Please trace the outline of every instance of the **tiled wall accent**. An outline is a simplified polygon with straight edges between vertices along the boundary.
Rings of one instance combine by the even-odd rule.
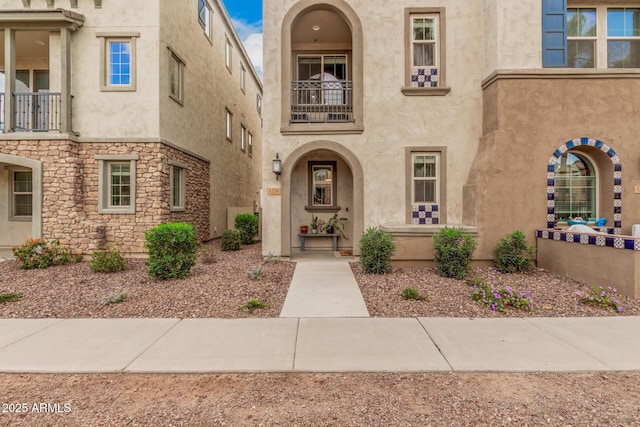
[[[622,166],[619,158],[614,150],[608,145],[596,139],[583,137],[568,141],[556,150],[550,158],[547,168],[547,206],[548,210],[547,214],[548,228],[552,229],[555,225],[555,174],[554,169],[558,158],[568,151],[579,146],[589,146],[600,150],[607,154],[614,165],[614,200],[613,223],[614,234],[618,235],[622,234],[622,217],[621,213],[622,203]]]
[[[412,210],[412,224],[417,225],[434,225],[439,224],[439,205],[420,205],[414,204]]]
[[[616,235],[612,235],[577,233],[573,233],[565,231],[537,230],[536,234],[538,238],[582,244],[611,247],[621,249],[640,251],[640,238],[624,237],[616,237]]]
[[[438,70],[435,68],[418,68],[414,67],[412,70],[411,81],[411,86],[423,88],[424,87],[438,87]]]

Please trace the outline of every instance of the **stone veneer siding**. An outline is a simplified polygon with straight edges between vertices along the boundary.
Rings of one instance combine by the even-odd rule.
[[[144,232],[155,225],[169,221],[188,221],[196,226],[199,240],[209,240],[209,191],[202,191],[209,188],[210,175],[208,162],[159,142],[149,143],[76,142],[69,140],[14,140],[0,142],[0,152],[43,162],[43,205],[42,220],[43,238],[49,240],[58,239],[62,244],[86,253],[107,245],[119,244],[124,253],[140,253],[144,251]],[[98,161],[93,157],[97,155],[139,155],[136,165],[136,214],[98,214]],[[170,199],[169,160],[186,164],[186,210],[182,212],[171,212],[169,207]]]

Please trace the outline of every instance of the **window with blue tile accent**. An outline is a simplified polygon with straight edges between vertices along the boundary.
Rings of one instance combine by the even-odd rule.
[[[131,43],[128,41],[109,41],[109,85],[131,85]]]

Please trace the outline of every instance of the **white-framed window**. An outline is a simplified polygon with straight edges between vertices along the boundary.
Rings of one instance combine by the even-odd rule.
[[[169,68],[170,85],[169,89],[170,97],[182,105],[184,100],[184,63],[176,53],[169,49],[170,53],[170,70]]]
[[[211,33],[212,35],[211,26],[211,22],[212,10],[210,6],[206,0],[198,0],[198,20],[200,25],[203,29],[205,34],[208,39],[211,39]]]
[[[231,143],[233,135],[232,131],[233,119],[233,114],[227,109],[225,109],[225,113],[226,117],[225,119],[226,127],[226,137]]]
[[[314,161],[309,163],[309,179],[310,193],[309,198],[310,202],[309,204],[311,208],[335,208],[337,204],[336,191],[337,187],[336,170],[336,161]]]
[[[10,189],[10,201],[9,220],[16,221],[28,221],[32,219],[33,211],[33,176],[31,170],[15,169],[10,169],[10,176],[11,180]]]
[[[136,41],[140,34],[136,32],[122,33],[117,33],[97,33],[97,37],[101,38],[101,91],[136,91],[136,72],[137,66]]]
[[[233,47],[231,43],[227,37],[225,40],[225,64],[230,73],[231,71],[232,73],[232,59]]]
[[[640,7],[625,7],[621,6],[610,7],[600,5],[596,6],[574,7],[567,8],[567,44],[568,48],[567,63],[568,68],[640,68]]]
[[[251,158],[253,155],[253,137],[252,133],[249,132],[248,135],[248,154]]]
[[[246,151],[247,137],[247,130],[245,126],[241,124],[241,149],[243,152]]]
[[[592,218],[598,218],[597,206],[598,184],[598,174],[594,163],[586,154],[569,151],[559,157],[555,165],[555,209],[556,221],[561,222],[579,217],[585,220]]]
[[[247,72],[243,64],[241,64],[241,68],[240,83],[241,89],[243,93],[246,91],[246,74]]]
[[[438,204],[440,197],[439,191],[440,187],[439,183],[440,177],[439,166],[439,161],[440,157],[439,153],[417,152],[412,154],[412,200],[413,204]]]
[[[169,161],[170,169],[170,211],[184,211],[186,207],[186,165],[176,162]]]
[[[138,155],[97,155],[93,158],[99,161],[99,188],[98,209],[99,213],[108,214],[131,214],[135,213],[136,192],[136,163],[138,159]]]
[[[438,83],[437,72],[440,66],[439,61],[439,20],[437,14],[417,14],[411,16],[411,49],[412,87],[437,87]]]

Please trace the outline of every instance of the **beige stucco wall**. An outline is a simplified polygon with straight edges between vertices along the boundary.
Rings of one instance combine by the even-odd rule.
[[[262,93],[261,84],[251,69],[251,65],[217,1],[212,1],[212,36],[209,40],[197,20],[197,1],[189,2],[187,6],[179,2],[164,0],[160,12],[161,16],[160,55],[160,134],[163,139],[180,145],[210,160],[211,164],[211,237],[219,236],[227,227],[227,206],[259,206],[260,172],[262,137],[261,119],[256,106],[256,95]],[[169,96],[169,47],[185,62],[184,73],[184,101],[182,105]],[[241,150],[241,124],[253,135],[253,156]],[[226,137],[225,108],[233,114],[233,141],[229,142]],[[233,46],[231,73],[225,63],[225,45],[227,38]],[[241,67],[246,69],[245,90],[241,89]]]
[[[545,239],[537,239],[538,253],[538,266],[542,267],[553,273],[571,278],[589,285],[608,287],[615,287],[620,294],[634,298],[640,297],[640,252],[613,248],[564,242]]]
[[[297,2],[292,0],[278,0],[264,3],[265,141],[263,172],[264,188],[279,188],[281,184],[271,170],[271,161],[277,153],[284,163],[299,161],[288,157],[295,150],[317,140],[331,141],[344,147],[357,157],[364,174],[364,208],[362,214],[364,228],[389,223],[405,223],[407,206],[405,186],[405,146],[447,146],[447,219],[453,224],[462,222],[463,184],[474,155],[481,132],[481,70],[468,65],[482,62],[482,3],[457,0],[446,3],[446,30],[447,44],[446,81],[451,90],[447,96],[406,96],[400,91],[404,84],[404,7],[416,7],[415,2],[404,0],[391,3],[381,0],[359,0],[347,2],[361,21],[363,42],[363,132],[359,134],[285,135],[281,134],[281,28],[283,17]],[[262,197],[265,216],[264,253],[282,251],[281,196],[271,196],[264,192]],[[291,213],[293,220],[287,226],[294,230],[301,224],[296,223],[299,208],[292,202]],[[441,1],[422,1],[419,7],[442,7]],[[302,210],[302,218],[311,217]],[[326,1],[339,6],[340,2]],[[355,243],[360,236],[354,236]]]
[[[482,73],[485,78],[498,69],[523,69],[540,68],[542,64],[542,8],[540,0],[483,0],[483,26],[485,30],[483,34],[484,53]]]

